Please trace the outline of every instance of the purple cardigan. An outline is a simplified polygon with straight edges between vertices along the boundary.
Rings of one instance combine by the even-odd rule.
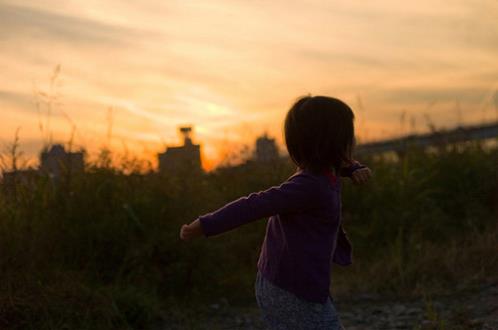
[[[257,266],[262,275],[273,284],[296,295],[300,299],[324,304],[329,296],[329,291],[332,262],[342,265],[349,265],[352,261],[352,247],[342,227],[341,220],[341,200],[340,196],[341,186],[340,180],[332,174],[315,175],[307,171],[300,170],[279,186],[238,199],[213,212],[200,217],[201,226],[206,237],[219,234],[255,220],[269,217],[265,237]],[[363,167],[356,163],[343,174],[349,176],[356,168]]]

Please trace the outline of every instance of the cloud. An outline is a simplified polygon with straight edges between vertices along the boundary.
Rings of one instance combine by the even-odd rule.
[[[24,110],[28,110],[34,109],[33,105],[33,101],[32,98],[25,94],[17,92],[6,91],[4,90],[0,90],[0,102],[6,103],[10,105],[13,105]]]
[[[354,102],[360,93],[369,109],[368,117],[387,127],[398,121],[399,109],[424,110],[428,101],[453,102],[457,99],[476,110],[486,99],[487,105],[498,81],[498,3],[494,0],[477,0],[471,3],[461,0],[422,0],[412,3],[387,0],[360,3],[346,0],[275,1],[261,2],[222,0],[205,2],[191,1],[174,2],[153,0],[133,1],[108,0],[62,1],[52,0],[34,1],[0,0],[0,107],[14,128],[18,120],[29,130],[36,130],[37,115],[29,93],[34,83],[42,87],[56,63],[62,65],[61,109],[69,115],[83,132],[99,140],[106,132],[106,109],[113,105],[116,110],[115,133],[132,144],[141,140],[153,141],[155,136],[176,138],[176,124],[193,123],[205,144],[213,143],[226,135],[232,137],[241,132],[236,126],[243,121],[254,128],[254,135],[270,126],[270,134],[280,134],[280,122],[295,97],[308,93],[333,95]],[[68,130],[68,121],[58,117],[60,123],[52,125]],[[7,130],[5,122],[0,127],[0,135]],[[444,108],[433,109],[444,117]],[[27,127],[27,116],[32,116],[31,127]]]
[[[112,25],[89,19],[68,15],[64,15],[40,9],[30,7],[11,4],[0,4],[0,38],[4,38],[15,39],[20,37],[25,38],[56,40],[76,44],[84,43],[93,45],[98,44],[110,46],[114,45],[121,46],[128,44],[131,39],[139,36],[138,31],[125,27]]]
[[[416,88],[402,88],[390,90],[386,94],[385,100],[389,102],[414,104],[419,104],[421,103],[426,104],[429,102],[454,102],[456,101],[468,103],[478,104],[486,98],[489,93],[489,89],[477,88],[470,86],[467,87],[455,88],[450,87],[446,88],[433,88],[429,89],[420,87]]]

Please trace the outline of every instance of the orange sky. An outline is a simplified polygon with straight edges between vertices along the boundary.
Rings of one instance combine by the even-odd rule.
[[[20,1],[0,0],[0,143],[4,145],[13,139],[15,130],[19,127],[22,146],[28,157],[36,154],[44,140],[67,142],[75,126],[75,144],[84,146],[91,152],[107,144],[120,153],[125,147],[138,156],[151,158],[166,145],[179,143],[176,127],[185,124],[195,125],[195,140],[202,143],[207,168],[216,163],[224,153],[244,143],[252,145],[254,138],[266,131],[281,141],[281,126],[286,110],[297,97],[306,93],[331,95],[344,99],[356,112],[359,139],[364,141],[398,135],[409,130],[421,131],[426,128],[426,113],[437,126],[451,127],[457,124],[495,120],[497,115],[498,63],[498,2],[494,0],[422,0],[415,2],[381,0],[365,2],[340,0],[280,1],[221,0],[217,1],[97,1]],[[58,96],[49,116],[44,102],[37,111],[35,90]],[[54,87],[50,90],[50,77],[58,64],[62,67]],[[113,107],[112,140],[108,139],[108,108]],[[403,112],[405,125],[399,123]]]

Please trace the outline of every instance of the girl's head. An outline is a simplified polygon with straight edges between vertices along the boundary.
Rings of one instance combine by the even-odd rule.
[[[286,115],[284,128],[286,145],[291,158],[298,167],[317,173],[333,169],[339,170],[344,162],[350,162],[354,139],[354,114],[349,106],[336,98],[321,96],[305,96],[297,100]]]

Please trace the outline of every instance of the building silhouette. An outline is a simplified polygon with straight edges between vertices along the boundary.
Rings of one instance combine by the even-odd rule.
[[[43,176],[48,176],[56,182],[66,175],[71,175],[76,173],[80,173],[84,171],[84,151],[74,152],[67,152],[63,145],[55,144],[48,149],[44,149],[40,154],[40,163],[38,168],[16,169],[2,172],[2,178],[1,182],[4,190],[8,193],[14,193],[17,187],[30,188],[35,187],[37,181]]]
[[[253,159],[258,162],[268,162],[277,160],[279,157],[279,151],[275,139],[269,137],[266,133],[258,138],[257,137]]]
[[[180,127],[179,130],[183,137],[183,145],[181,146],[167,147],[166,152],[158,154],[159,168],[159,173],[166,175],[170,175],[174,176],[179,175],[197,173],[201,173],[202,171],[201,165],[200,146],[199,144],[194,144],[191,137],[192,131],[192,127],[188,126]]]
[[[77,152],[70,152],[66,151],[63,145],[56,144],[45,150],[40,155],[40,167],[39,169],[42,174],[46,174],[54,178],[58,178],[65,174],[78,173],[83,172],[84,168],[84,152],[81,151]]]

